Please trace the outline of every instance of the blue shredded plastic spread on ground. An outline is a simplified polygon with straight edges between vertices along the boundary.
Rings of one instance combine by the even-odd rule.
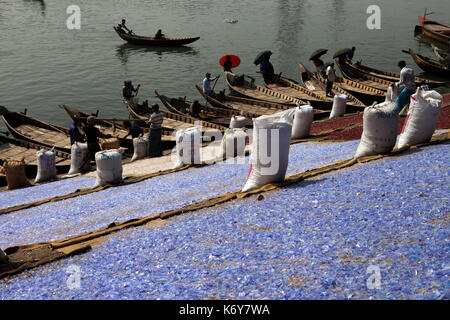
[[[258,202],[255,196],[171,218],[165,224],[155,227],[132,228],[116,234],[87,253],[54,262],[0,281],[0,299],[299,299],[448,299],[450,292],[449,227],[448,193],[450,152],[447,144],[421,148],[400,156],[387,158],[341,170],[264,194],[264,199]],[[70,285],[77,276],[68,267],[80,269],[80,287]]]
[[[0,234],[4,235],[0,240],[0,249],[8,246],[60,239],[104,227],[113,222],[122,222],[133,218],[146,216],[178,208],[188,204],[224,193],[239,190],[244,186],[249,171],[248,156],[245,164],[233,164],[238,161],[233,159],[228,161],[205,167],[157,177],[134,184],[111,188],[98,192],[2,215],[0,215]],[[341,159],[351,158],[357,146],[357,142],[353,141],[340,144],[323,144],[309,143],[299,144],[291,146],[289,165],[287,174],[299,172],[332,162]],[[51,184],[45,185],[23,189],[21,192],[33,194],[36,199],[47,199]],[[64,180],[55,183],[55,187],[60,188],[62,181],[67,190],[86,186],[86,180],[71,179],[72,185]],[[62,190],[59,194],[65,194]],[[17,199],[12,199],[17,203]]]

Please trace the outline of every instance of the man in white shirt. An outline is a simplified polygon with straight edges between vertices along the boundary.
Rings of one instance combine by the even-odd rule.
[[[334,82],[336,77],[334,67],[334,63],[332,63],[327,67],[326,72],[327,83],[326,86],[326,94],[327,98],[328,96],[332,97],[331,93],[332,89],[333,83]]]
[[[211,74],[209,73],[210,72],[206,73],[202,83],[203,87],[203,92],[208,95],[214,95],[214,93],[212,89],[211,88],[211,83],[220,77],[219,75],[214,78],[210,78]]]
[[[152,157],[157,157],[162,156],[162,145],[161,141],[162,131],[162,125],[164,118],[162,112],[159,111],[159,105],[156,103],[152,105],[152,110],[153,112],[147,122],[150,124],[150,130],[148,138],[149,156]]]
[[[404,106],[408,104],[410,100],[410,96],[414,93],[416,88],[414,71],[411,68],[407,68],[405,61],[401,60],[398,65],[401,70],[400,75],[400,81],[394,84],[401,89],[401,90],[396,99],[397,109],[399,113],[402,110]]]

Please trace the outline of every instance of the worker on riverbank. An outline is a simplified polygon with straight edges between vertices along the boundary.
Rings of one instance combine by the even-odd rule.
[[[74,119],[74,121],[69,128],[70,140],[71,145],[72,145],[76,142],[83,142],[83,135],[80,133],[79,128],[80,126],[81,128],[81,122],[79,118],[75,116]]]
[[[333,83],[335,80],[336,76],[335,74],[334,63],[332,63],[327,67],[326,72],[326,80],[327,78],[326,87],[326,94],[327,98],[328,96],[333,97],[331,93],[333,85]]]
[[[98,142],[98,138],[107,138],[111,137],[111,135],[107,135],[102,133],[99,129],[95,127],[96,120],[96,116],[89,116],[86,122],[86,126],[82,126],[82,130],[83,130],[86,136],[86,140],[89,154],[92,161],[95,161],[95,155],[98,151],[102,151]]]
[[[164,118],[163,114],[159,110],[159,105],[155,103],[152,106],[152,113],[147,123],[150,124],[150,130],[149,134],[148,139],[149,152],[148,153],[150,157],[157,157],[162,156],[162,145],[161,141],[162,133],[162,125]]]
[[[414,94],[416,88],[414,70],[406,67],[406,62],[402,60],[398,62],[398,67],[401,69],[400,74],[400,81],[394,84],[401,90],[396,99],[397,112],[399,112],[409,103],[411,94]]]

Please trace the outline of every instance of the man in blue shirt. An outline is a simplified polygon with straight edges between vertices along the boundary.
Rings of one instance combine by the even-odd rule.
[[[81,125],[81,123],[79,119],[77,118],[75,118],[69,129],[70,139],[71,145],[72,145],[76,142],[81,142],[83,141],[83,137],[80,132],[78,128],[79,125]]]
[[[129,128],[129,132],[128,133],[124,138],[128,137],[130,134],[133,139],[143,135],[143,131],[141,127],[134,121],[130,121],[132,122],[127,121],[123,123],[125,124],[124,125]]]
[[[260,72],[262,73],[265,83],[268,84],[273,83],[274,73],[274,69],[272,64],[270,63],[269,58],[270,57],[267,57],[263,59],[260,64]]]
[[[210,78],[211,74],[209,72],[207,73],[206,73],[202,83],[203,87],[203,92],[208,95],[214,95],[214,91],[211,88],[211,83],[220,77],[219,75],[214,78]]]

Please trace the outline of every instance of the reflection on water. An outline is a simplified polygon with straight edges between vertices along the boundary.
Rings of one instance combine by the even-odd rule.
[[[194,56],[198,55],[199,52],[195,49],[191,47],[185,46],[174,47],[174,46],[163,47],[155,46],[154,47],[148,46],[144,46],[136,45],[128,43],[124,43],[124,44],[117,46],[116,55],[122,64],[122,65],[126,65],[130,56],[137,54],[146,53],[153,53],[159,56],[166,54],[181,54]]]
[[[39,4],[40,5],[40,9],[43,16],[44,15],[45,17],[46,5],[46,4],[44,0],[24,0],[24,2]]]
[[[447,45],[439,41],[437,41],[424,35],[420,33],[415,38],[417,41],[418,39],[419,48],[423,48],[421,47],[424,46],[429,47],[431,43],[439,48],[447,51],[450,52],[450,45]]]

